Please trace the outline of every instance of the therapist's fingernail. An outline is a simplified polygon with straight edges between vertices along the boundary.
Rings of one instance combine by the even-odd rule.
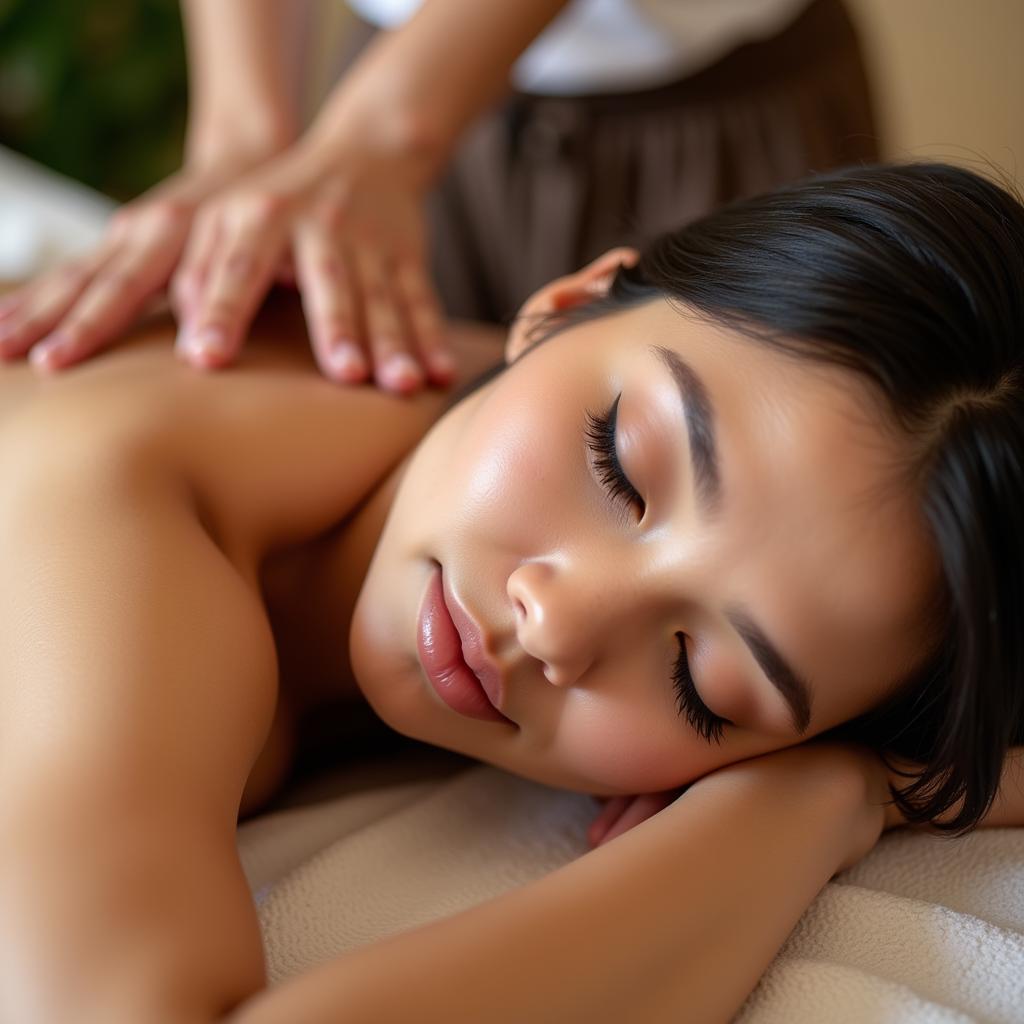
[[[429,360],[431,373],[434,378],[443,381],[449,381],[456,375],[456,364],[454,359],[447,351],[441,351],[431,354]]]
[[[39,368],[49,368],[53,366],[56,359],[67,351],[71,343],[71,339],[63,334],[55,332],[35,344],[31,349],[28,357],[31,364]]]
[[[339,343],[328,353],[328,362],[331,369],[339,378],[348,381],[361,381],[366,378],[368,370],[367,361],[360,348],[352,342],[344,341]]]
[[[418,387],[422,382],[422,373],[418,364],[407,353],[397,353],[387,357],[378,372],[378,381],[389,389],[399,391],[407,391]]]
[[[225,332],[219,328],[204,328],[195,332],[187,331],[182,341],[183,348],[189,356],[201,359],[222,357],[227,354],[227,338]]]

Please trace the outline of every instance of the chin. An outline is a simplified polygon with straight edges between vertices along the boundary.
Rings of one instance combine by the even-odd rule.
[[[350,626],[348,640],[349,661],[357,687],[374,712],[390,727],[406,735],[411,735],[403,725],[414,719],[417,694],[413,679],[414,671],[393,638],[389,639],[390,630],[380,617],[370,613],[368,593],[365,587],[357,599]]]

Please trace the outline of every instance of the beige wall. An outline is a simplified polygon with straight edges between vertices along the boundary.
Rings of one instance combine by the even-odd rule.
[[[939,157],[985,170],[980,161],[993,162],[1024,187],[1024,0],[845,0],[859,27],[874,81],[886,155],[896,157]]]

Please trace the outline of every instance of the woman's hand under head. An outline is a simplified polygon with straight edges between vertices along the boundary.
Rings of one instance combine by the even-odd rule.
[[[872,850],[884,832],[905,823],[890,797],[889,784],[899,785],[876,752],[857,744],[817,739],[719,768],[680,791],[634,797],[616,797],[609,799],[588,829],[587,840],[592,847],[604,845],[650,818],[688,792],[723,785],[742,785],[745,779],[773,780],[773,790],[790,782],[814,777],[837,796],[845,794],[848,811],[845,853],[836,871],[851,868]]]
[[[889,787],[900,788],[907,779],[891,771],[877,753],[861,746],[849,744],[832,744],[837,747],[847,748],[853,760],[864,773],[866,802],[863,809],[868,815],[866,829],[859,833],[861,837],[844,866],[849,867],[873,847],[874,823],[881,822],[880,833],[906,824],[904,817],[890,797]],[[689,787],[664,792],[612,797],[602,800],[602,808],[587,829],[587,841],[592,848],[602,845],[640,824],[668,806]],[[812,741],[785,750],[813,750],[816,757],[830,745],[824,742]],[[776,756],[774,752],[753,759],[750,763],[754,766],[768,758]],[[729,771],[727,766],[715,770],[712,775]]]
[[[531,345],[524,323],[594,296],[625,256],[617,251],[535,295],[508,339],[509,367],[447,413],[412,453],[352,616],[350,649],[356,680],[373,707],[395,729],[544,782],[607,796],[671,791],[720,767],[815,737],[879,704],[923,659],[933,643],[924,622],[937,567],[915,497],[893,484],[902,444],[866,387],[847,372],[796,361],[657,299],[565,330],[544,343]],[[462,647],[501,714],[484,721],[463,713],[468,698],[442,699],[449,678],[430,678],[421,654],[438,640],[429,631],[452,628],[457,623]],[[446,613],[428,596],[441,592]]]

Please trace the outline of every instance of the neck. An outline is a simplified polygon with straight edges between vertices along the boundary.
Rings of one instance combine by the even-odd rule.
[[[298,714],[328,704],[365,702],[351,671],[348,653],[348,637],[354,606],[401,479],[411,456],[405,456],[350,516],[326,534],[300,548],[269,558],[263,573],[265,595],[273,624],[279,660],[280,686],[294,702]]]

